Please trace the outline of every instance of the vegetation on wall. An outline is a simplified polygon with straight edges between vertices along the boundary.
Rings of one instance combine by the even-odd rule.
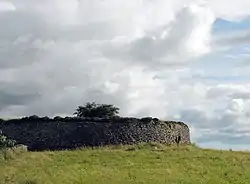
[[[119,108],[115,107],[114,105],[106,104],[97,104],[94,102],[88,102],[83,106],[79,106],[74,113],[77,117],[91,117],[106,118],[110,118],[118,116],[119,112]]]

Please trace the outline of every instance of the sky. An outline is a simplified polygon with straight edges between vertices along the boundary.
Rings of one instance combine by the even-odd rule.
[[[120,115],[124,116],[145,117],[150,116],[168,120],[184,121],[190,128],[192,142],[202,147],[222,149],[250,149],[250,58],[250,1],[246,0],[231,1],[223,0],[125,0],[62,0],[0,0],[0,117],[4,118],[28,116],[35,114],[42,116],[71,116],[77,107],[91,101],[102,103],[112,104],[120,108]]]

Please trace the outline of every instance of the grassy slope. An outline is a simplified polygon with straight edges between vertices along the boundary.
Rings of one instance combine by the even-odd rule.
[[[136,146],[135,151],[126,151],[126,147],[116,148],[105,148],[90,150],[92,149],[69,151],[43,152],[30,152],[24,153],[10,157],[10,154],[6,159],[0,158],[0,184],[4,183],[61,184],[67,183],[70,184],[78,183],[91,184],[162,184],[194,184],[198,183],[211,184],[225,184],[229,183],[236,184],[250,184],[250,153],[246,152],[221,151],[200,149],[192,146],[178,147],[165,147],[158,145],[160,147],[156,150],[154,146],[146,145]]]

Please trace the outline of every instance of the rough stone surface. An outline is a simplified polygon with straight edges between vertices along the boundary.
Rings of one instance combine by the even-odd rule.
[[[36,118],[30,119],[26,118],[4,121],[0,121],[0,128],[4,135],[17,141],[18,144],[27,145],[29,150],[49,150],[72,149],[87,146],[102,146],[107,145],[130,144],[134,144],[144,142],[153,142],[167,144],[190,144],[190,134],[188,126],[181,122],[165,121],[161,121],[156,118],[144,118],[140,119],[132,118],[123,118],[105,119],[91,118],[93,119],[85,118],[69,118],[71,117],[62,118],[57,117],[53,119],[47,118]]]

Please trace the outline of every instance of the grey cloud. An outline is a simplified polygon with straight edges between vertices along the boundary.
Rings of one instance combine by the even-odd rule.
[[[49,53],[44,50],[43,45],[47,42],[51,42],[59,46],[59,44],[64,42],[68,45],[74,45],[82,41],[83,49],[85,49],[84,42],[88,43],[89,42],[94,41],[92,42],[108,41],[114,37],[113,28],[112,22],[104,21],[94,22],[92,23],[66,26],[62,25],[56,25],[50,24],[45,21],[39,16],[35,12],[23,11],[20,10],[15,12],[6,13],[0,17],[0,23],[6,26],[1,28],[0,33],[0,56],[1,54],[0,63],[0,68],[16,68],[21,66],[28,65],[40,60]],[[35,45],[38,41],[41,45]],[[103,47],[109,46],[108,44]],[[98,48],[97,44],[95,48]]]
[[[0,63],[0,68],[14,68],[19,67],[30,64],[37,60],[42,55],[41,51],[33,47],[32,43],[36,38],[46,34],[46,29],[47,25],[40,19],[34,15],[24,12],[10,12],[0,16],[0,24],[5,25],[1,28],[0,33],[0,38],[1,42],[0,47],[0,56],[1,54]]]
[[[18,12],[10,12],[0,16],[0,23],[4,25],[5,25],[0,31],[0,39],[3,41],[14,42],[20,35],[24,35],[29,34],[40,36],[43,34],[45,34],[48,29],[49,25],[40,18],[34,14],[32,14],[28,12],[16,11]]]
[[[201,111],[188,109],[186,110],[182,110],[180,113],[180,119],[191,124],[195,125],[195,127],[200,128],[207,128],[211,126],[209,123],[209,121],[206,117],[204,113]]]
[[[216,87],[209,89],[206,93],[206,97],[212,99],[220,98],[222,96],[227,97],[228,93],[230,93],[230,89],[226,88],[221,88]]]
[[[105,89],[101,89],[99,86],[96,88],[87,88],[87,90],[82,88],[80,89],[74,88],[70,88],[55,92],[53,92],[50,94],[43,95],[43,97],[35,102],[30,104],[29,107],[22,112],[27,115],[27,112],[31,114],[37,114],[41,116],[54,116],[58,114],[73,114],[77,106],[82,105],[88,102],[94,101],[98,103],[104,103],[113,104],[121,109],[120,112],[121,114],[126,113],[126,109],[128,104],[126,104],[128,99],[126,97],[126,90],[121,89],[112,94],[108,93]]]
[[[239,135],[249,134],[249,129],[242,129],[240,126],[240,124],[237,128],[237,129],[233,126],[231,126],[220,129],[220,133],[224,134],[228,134]]]
[[[246,90],[242,91],[242,89],[232,88],[230,86],[226,86],[216,87],[217,86],[210,88],[206,93],[206,97],[209,99],[219,99],[217,98],[224,99],[246,99],[244,100],[250,99],[250,96],[248,90]]]
[[[216,42],[218,45],[233,46],[241,44],[249,44],[250,42],[250,30],[242,32],[238,32],[238,34],[234,34],[226,37],[222,37],[217,40]]]
[[[1,48],[0,49],[0,56],[1,54],[0,63],[0,69],[9,68],[15,68],[20,67],[31,64],[36,61],[38,56],[42,54],[40,52],[38,49],[34,48],[30,48],[25,45],[10,45],[8,46],[7,44]]]
[[[250,65],[250,54],[248,53],[244,55],[245,57],[243,60],[239,61],[236,65],[237,68],[248,68]]]
[[[16,105],[27,105],[35,100],[36,100],[41,96],[37,94],[31,94],[33,93],[27,94],[17,94],[13,92],[8,91],[8,92],[0,90],[0,110],[9,106]]]
[[[249,116],[249,114],[245,114],[237,115],[239,114],[226,113],[225,109],[223,110],[219,111],[218,110],[216,114],[219,116],[213,116],[211,117],[207,116],[205,111],[191,110],[183,110],[180,114],[180,120],[187,122],[199,132],[200,136],[196,137],[193,138],[193,141],[197,143],[202,145],[209,142],[227,144],[248,144],[250,136],[249,130],[244,130],[244,128],[240,125],[239,120],[240,118]]]
[[[225,112],[217,110],[216,113],[221,114],[219,117],[210,117],[206,116],[205,112],[201,110],[189,109],[187,110],[182,110],[180,113],[180,119],[186,122],[188,122],[192,125],[195,125],[196,128],[204,129],[211,128],[220,129],[231,126],[231,125],[235,125],[236,121],[237,121],[237,117],[232,114],[225,114]]]
[[[250,134],[244,134],[239,132],[233,131],[226,133],[218,132],[214,133],[210,133],[206,134],[204,132],[203,136],[198,138],[197,141],[201,143],[216,142],[224,143],[225,144],[236,145],[240,143],[243,144],[248,144],[250,138]]]
[[[231,98],[236,99],[246,99],[244,100],[250,99],[250,96],[249,92],[245,91],[247,92],[236,92],[230,95]]]
[[[158,65],[166,67],[180,65],[187,65],[192,57],[189,52],[186,43],[192,32],[199,24],[198,17],[191,11],[189,7],[185,7],[179,11],[173,21],[163,26],[155,28],[142,37],[132,41],[124,45],[115,45],[115,47],[107,48],[104,54],[107,57],[115,59],[122,59],[127,60],[132,62],[137,62],[149,65],[149,67],[156,65]],[[164,35],[165,31],[168,34]]]
[[[225,52],[229,51],[230,52],[235,48],[245,46],[247,47],[249,45],[250,41],[250,31],[249,29],[247,30],[239,31],[223,35],[213,39],[213,40],[212,44],[215,49],[214,48],[214,52],[219,51]],[[239,58],[249,58],[249,51],[245,50],[246,51],[241,50],[240,52],[236,53],[233,55],[229,53],[228,55],[238,60],[236,66],[238,67],[242,67],[248,64],[248,62],[243,62],[239,61]]]

